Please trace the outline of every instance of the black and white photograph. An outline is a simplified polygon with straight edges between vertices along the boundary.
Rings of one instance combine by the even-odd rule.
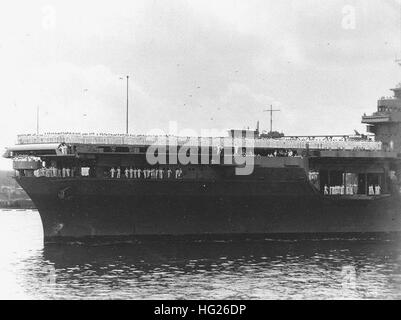
[[[5,0],[0,3],[0,300],[115,300],[150,301],[143,318],[189,319],[228,316],[244,319],[252,312],[248,302],[279,300],[401,300],[401,0],[69,0]]]

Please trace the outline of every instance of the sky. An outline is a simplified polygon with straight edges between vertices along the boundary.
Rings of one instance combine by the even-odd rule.
[[[269,113],[263,111],[272,105],[275,109],[273,128],[288,135],[351,134],[354,129],[364,133],[360,115],[375,112],[378,98],[392,94],[388,90],[401,81],[401,69],[393,62],[397,56],[401,58],[401,3],[397,0],[218,0],[200,0],[28,1],[6,1],[0,2],[0,153],[6,146],[15,144],[17,134],[36,132],[38,108],[40,132],[100,132],[125,133],[126,75],[130,77],[128,94],[130,111],[129,117],[130,133],[145,133],[157,129],[167,132],[173,121],[179,130],[190,129],[200,134],[202,129],[254,128],[259,119],[262,131],[269,129]],[[9,160],[0,159],[0,169],[12,168]]]

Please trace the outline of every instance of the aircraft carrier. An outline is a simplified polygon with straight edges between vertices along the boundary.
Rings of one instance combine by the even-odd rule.
[[[379,99],[376,112],[362,117],[362,123],[367,125],[367,135],[283,137],[271,137],[260,134],[259,130],[229,130],[227,137],[179,137],[169,136],[61,133],[20,135],[15,146],[7,148],[4,156],[13,160],[16,180],[31,198],[39,212],[43,223],[45,242],[104,239],[131,239],[159,236],[176,237],[186,236],[198,238],[215,237],[292,235],[355,234],[399,233],[401,229],[401,86],[397,86],[392,97]]]

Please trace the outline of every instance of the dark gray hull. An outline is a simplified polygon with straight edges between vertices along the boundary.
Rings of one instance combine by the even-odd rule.
[[[100,237],[117,239],[122,238],[154,236],[189,236],[193,237],[216,236],[287,234],[317,234],[344,233],[348,234],[401,232],[401,201],[398,195],[382,197],[348,198],[331,198],[315,193],[308,183],[301,179],[281,183],[236,181],[213,182],[201,181],[148,181],[97,179],[58,179],[21,177],[18,181],[30,196],[38,209],[43,223],[45,241],[60,241],[72,239],[87,239]]]

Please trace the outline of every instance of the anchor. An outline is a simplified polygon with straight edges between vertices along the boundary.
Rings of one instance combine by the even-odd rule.
[[[62,189],[58,192],[58,198],[61,200],[68,200],[72,198],[72,194],[71,190],[72,191],[71,187],[67,187]]]

